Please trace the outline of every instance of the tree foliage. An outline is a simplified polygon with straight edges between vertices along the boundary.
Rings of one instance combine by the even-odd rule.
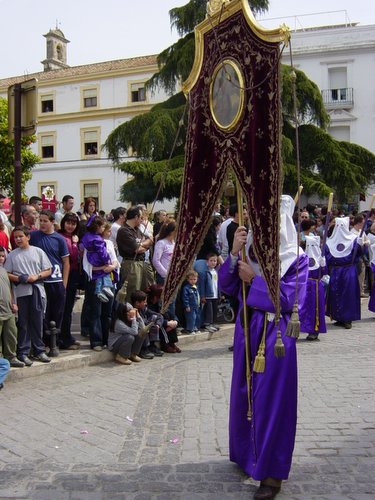
[[[0,190],[12,197],[14,186],[14,142],[8,139],[8,104],[6,99],[0,97],[0,157],[1,165]],[[31,179],[31,173],[32,169],[39,160],[39,157],[30,150],[30,144],[36,141],[35,135],[21,139],[21,164],[22,172],[21,185],[23,190],[27,181]]]
[[[180,92],[154,107],[147,113],[122,124],[110,134],[104,146],[113,162],[115,167],[130,175],[131,179],[121,189],[122,201],[141,202],[153,202],[161,181],[157,200],[170,199],[179,196],[183,173],[184,157],[184,147],[186,136],[185,96]],[[375,155],[358,145],[336,140],[325,131],[329,123],[329,117],[325,109],[319,88],[302,71],[294,69],[295,79],[300,161],[300,175],[305,195],[317,194],[325,199],[332,190],[339,202],[345,202],[354,195],[364,191],[375,179]],[[188,78],[194,59],[194,26],[205,18],[206,0],[190,0],[186,5],[170,10],[171,24],[182,37],[173,45],[162,52],[158,58],[159,70],[148,82],[149,88],[163,87],[168,93],[174,94],[177,83]],[[290,66],[282,65],[281,71],[282,85],[282,94],[281,98],[283,119],[282,156],[283,163],[284,191],[294,195],[297,185],[296,144],[293,86],[294,75]],[[254,0],[249,2],[253,12],[262,12],[268,9],[268,0]],[[130,146],[137,152],[137,161],[121,161]],[[178,140],[174,142],[179,129]]]

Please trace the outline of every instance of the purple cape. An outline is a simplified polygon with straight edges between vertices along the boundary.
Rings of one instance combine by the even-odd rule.
[[[281,279],[280,292],[282,318],[280,322],[280,328],[287,355],[283,358],[275,358],[274,353],[274,346],[276,339],[276,329],[274,321],[268,321],[267,325],[265,359],[265,373],[253,373],[252,367],[262,336],[265,317],[265,312],[274,313],[274,307],[268,295],[265,280],[258,275],[253,281],[247,297],[247,304],[251,307],[250,329],[250,339],[252,382],[251,387],[252,421],[247,421],[247,388],[244,331],[238,314],[235,328],[233,370],[230,403],[229,434],[230,459],[238,465],[255,480],[262,480],[268,477],[287,480],[290,470],[295,438],[297,415],[297,363],[295,338],[287,337],[285,333],[295,299],[296,279],[296,261]],[[220,289],[230,295],[238,296],[241,304],[241,283],[236,265],[231,273],[231,260],[230,255],[218,271]],[[303,302],[305,293],[308,270],[308,260],[306,255],[302,255],[299,260],[299,303]]]
[[[330,281],[328,289],[326,314],[336,321],[347,322],[353,321],[361,319],[360,302],[360,290],[357,269],[357,265],[359,257],[362,253],[362,248],[358,245],[356,256],[353,263],[354,245],[350,254],[345,257],[338,258],[333,256],[330,252],[327,246],[325,251],[326,261],[330,277]]]

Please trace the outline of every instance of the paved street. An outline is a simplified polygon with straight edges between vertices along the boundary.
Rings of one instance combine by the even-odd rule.
[[[139,365],[121,366],[109,363],[8,382],[0,395],[0,499],[71,500],[224,499],[251,499],[256,484],[245,476],[228,458],[227,419],[232,357],[227,348],[231,341],[229,336],[185,345],[182,354],[166,355],[161,359],[143,360]],[[291,475],[278,498],[286,500],[301,499],[375,499],[375,317],[367,313],[363,303],[364,319],[349,331],[332,326],[320,342],[308,343],[302,339],[298,342],[300,394],[297,439]]]

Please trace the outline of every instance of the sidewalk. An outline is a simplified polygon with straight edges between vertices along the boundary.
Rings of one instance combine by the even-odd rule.
[[[6,383],[13,381],[52,373],[82,367],[107,363],[113,361],[113,354],[107,348],[100,352],[93,351],[90,347],[88,338],[80,336],[80,312],[83,300],[82,296],[76,304],[73,316],[72,333],[75,338],[81,345],[79,350],[61,350],[59,356],[51,358],[51,363],[43,363],[35,360],[31,367],[15,368],[11,368],[6,380]],[[202,333],[195,335],[179,335],[179,347],[193,343],[207,340],[207,333]],[[221,329],[213,335],[216,338],[228,336],[228,347],[232,339],[234,323],[227,323],[225,324],[220,324]]]

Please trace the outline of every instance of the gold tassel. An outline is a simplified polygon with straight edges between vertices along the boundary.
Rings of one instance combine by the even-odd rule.
[[[265,369],[265,339],[267,327],[267,314],[265,314],[264,319],[264,324],[262,337],[258,350],[257,354],[255,358],[253,367],[253,371],[257,373],[264,373]]]
[[[286,333],[287,336],[292,337],[297,339],[299,337],[300,331],[300,324],[298,312],[298,306],[297,302],[296,302],[293,307],[293,311],[287,326]]]
[[[281,336],[281,332],[279,326],[278,327],[277,334],[277,338],[276,342],[274,346],[274,354],[276,358],[285,357],[285,347],[282,340]]]

